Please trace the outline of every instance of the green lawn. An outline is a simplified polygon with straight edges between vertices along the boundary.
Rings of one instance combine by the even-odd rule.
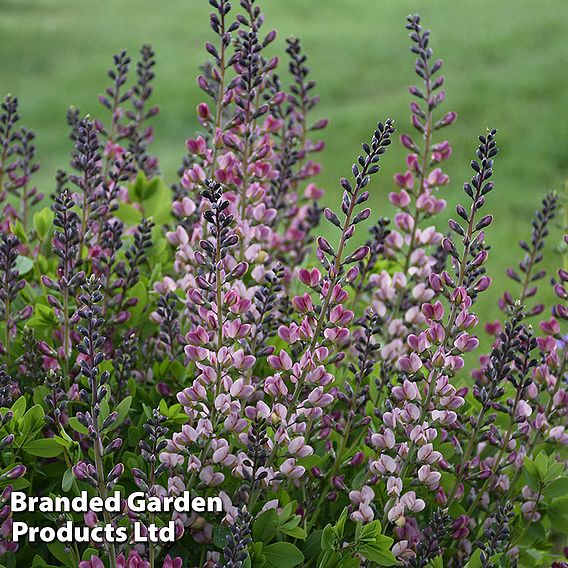
[[[278,28],[279,36],[275,49],[282,54],[285,36],[301,36],[322,98],[318,113],[332,119],[325,136],[328,148],[321,158],[325,168],[319,182],[327,191],[326,203],[339,203],[338,177],[346,174],[362,140],[367,140],[376,120],[392,116],[401,130],[409,129],[407,83],[414,81],[413,61],[403,20],[409,12],[421,11],[424,23],[432,29],[432,47],[445,61],[447,96],[446,110],[457,110],[458,122],[445,132],[456,150],[446,168],[453,181],[444,191],[452,207],[462,197],[461,184],[470,175],[468,164],[476,145],[476,137],[488,127],[498,127],[501,152],[495,167],[496,190],[488,200],[497,220],[487,234],[494,247],[490,265],[500,284],[505,266],[520,255],[514,247],[517,240],[528,235],[532,213],[547,190],[560,187],[568,165],[568,139],[566,135],[566,70],[568,66],[568,5],[565,0],[435,0],[263,0],[268,25]],[[196,70],[205,57],[203,42],[210,37],[208,22],[209,6],[207,0],[0,0],[0,92],[19,95],[24,124],[37,132],[42,169],[39,178],[44,193],[52,191],[55,168],[67,166],[70,144],[64,113],[70,103],[94,115],[102,112],[96,99],[107,83],[105,74],[113,53],[124,47],[134,53],[142,42],[152,42],[158,55],[156,99],[163,110],[157,119],[154,151],[159,155],[166,180],[172,180],[183,152],[183,142],[196,128],[194,108],[201,98],[195,82]],[[384,161],[383,177],[374,186],[373,206],[376,215],[390,213],[386,195],[392,188],[392,175],[403,163],[403,152],[397,145]],[[495,293],[484,301],[484,314],[494,304]]]

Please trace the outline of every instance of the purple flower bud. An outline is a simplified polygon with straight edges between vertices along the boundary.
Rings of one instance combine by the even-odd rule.
[[[25,475],[26,471],[26,467],[22,464],[18,464],[4,474],[4,477],[13,480],[17,479]]]
[[[317,243],[319,248],[325,253],[329,254],[334,255],[334,250],[330,244],[324,237],[321,236],[317,238]]]
[[[311,126],[310,130],[314,131],[323,129],[327,127],[329,123],[329,119],[325,118],[318,120],[315,124]]]
[[[172,394],[171,390],[167,384],[163,382],[158,382],[156,385],[156,389],[157,391],[161,396],[166,398],[171,396]]]
[[[490,287],[492,280],[489,276],[488,276],[483,275],[478,281],[475,285],[474,288],[477,292],[482,292],[486,290]]]
[[[369,254],[370,250],[368,246],[361,246],[349,257],[348,258],[355,262],[361,261],[362,260]]]
[[[47,296],[47,300],[50,305],[58,309],[62,309],[62,306],[58,299],[53,296],[54,295],[48,294]]]
[[[332,485],[337,489],[341,491],[347,491],[347,487],[345,484],[344,480],[344,476],[334,476],[332,479]]]
[[[50,288],[52,289],[56,287],[56,283],[50,278],[44,275],[42,275],[41,278],[42,284],[48,288]]]
[[[108,477],[109,481],[113,481],[116,480],[121,477],[124,471],[124,466],[122,463],[118,463],[110,472]]]
[[[272,99],[272,103],[275,105],[279,105],[283,103],[285,101],[286,97],[286,93],[281,91],[275,94]]]
[[[248,263],[244,262],[239,262],[235,268],[233,268],[233,273],[232,273],[235,278],[241,278],[247,273],[248,269]]]
[[[438,124],[445,127],[450,125],[455,121],[457,117],[457,113],[452,111],[449,111],[441,120]]]
[[[350,268],[347,273],[345,277],[346,282],[350,284],[352,284],[356,279],[359,274],[359,268],[355,266],[351,268]]]
[[[354,467],[360,465],[364,461],[366,456],[363,452],[359,451],[349,460],[348,465]]]
[[[403,146],[408,149],[414,152],[415,152],[419,151],[416,145],[410,136],[406,134],[402,134],[400,137],[400,141]]]
[[[207,81],[204,76],[200,75],[197,79],[197,83],[199,87],[200,88],[204,91],[208,93],[210,91],[210,87]]]

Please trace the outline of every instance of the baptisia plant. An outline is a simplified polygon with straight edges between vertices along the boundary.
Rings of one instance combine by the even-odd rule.
[[[109,86],[99,98],[104,110],[100,118],[69,109],[71,165],[57,172],[49,200],[32,185],[37,166],[33,132],[21,127],[16,97],[5,97],[0,118],[0,198],[3,208],[0,239],[0,491],[0,565],[7,566],[106,568],[257,567],[465,567],[564,566],[568,522],[566,457],[568,274],[564,244],[556,258],[565,264],[554,274],[546,274],[547,239],[556,213],[567,211],[565,199],[553,192],[545,197],[520,252],[518,266],[507,271],[512,286],[500,294],[494,319],[480,322],[476,302],[494,289],[486,268],[491,244],[498,245],[499,230],[490,213],[501,201],[492,170],[499,167],[497,130],[484,131],[471,146],[471,171],[460,193],[443,169],[453,150],[448,139],[457,113],[445,108],[445,79],[418,15],[407,17],[417,83],[410,88],[411,133],[382,116],[329,201],[337,206],[322,207],[317,156],[325,147],[319,136],[328,121],[312,116],[319,101],[300,40],[286,40],[286,66],[275,55],[276,32],[266,29],[264,15],[255,0],[211,0],[211,40],[197,82],[205,97],[196,109],[200,132],[188,139],[178,177],[168,189],[150,150],[157,107],[152,101],[155,62],[153,48],[144,44],[135,67],[126,51],[114,56]],[[174,542],[87,539],[82,542],[15,542],[11,529],[15,520],[35,525],[122,528],[130,535],[173,526]],[[30,495],[105,498],[119,490],[123,498],[118,511],[11,512],[10,493],[21,489]],[[186,495],[221,498],[223,513],[194,510],[129,510],[126,496],[135,491],[154,503]],[[380,168],[397,136],[408,155],[393,182],[380,177]],[[461,196],[448,224],[439,220],[449,194]],[[395,209],[392,220],[371,211],[387,198]]]

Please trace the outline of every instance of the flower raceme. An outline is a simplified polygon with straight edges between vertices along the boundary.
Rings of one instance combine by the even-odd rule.
[[[72,520],[89,526],[174,525],[177,543],[106,543],[68,548],[69,562],[82,568],[220,566],[301,566],[516,566],[531,558],[543,565],[562,561],[562,534],[565,526],[567,375],[568,272],[562,266],[552,278],[553,306],[539,292],[546,281],[543,261],[552,220],[564,204],[556,192],[545,196],[527,241],[522,241],[519,266],[507,272],[513,285],[500,297],[496,321],[479,322],[476,301],[492,287],[486,267],[494,232],[489,210],[500,202],[491,177],[498,150],[496,129],[479,135],[469,179],[447,228],[438,221],[451,183],[445,169],[453,154],[449,134],[457,113],[444,108],[446,80],[418,15],[406,18],[417,81],[410,89],[411,132],[399,135],[407,157],[393,181],[381,180],[385,196],[396,209],[393,219],[374,217],[370,206],[380,201],[379,169],[396,137],[392,119],[379,120],[339,186],[338,207],[322,207],[317,156],[325,147],[318,135],[328,120],[311,118],[319,98],[299,39],[286,40],[287,73],[273,49],[276,33],[265,28],[265,18],[255,0],[210,0],[212,37],[197,83],[205,98],[196,108],[200,131],[186,141],[183,161],[170,193],[159,176],[159,163],[149,150],[152,140],[154,51],[143,45],[133,74],[128,53],[117,53],[108,74],[111,83],[99,99],[109,118],[90,118],[71,107],[72,171],[58,171],[52,201],[38,208],[43,196],[30,183],[37,168],[32,132],[19,127],[18,100],[7,96],[0,117],[0,199],[4,207],[0,248],[0,446],[2,450],[0,554],[10,555],[6,565],[34,562],[10,537],[13,518],[9,505],[11,489],[27,485],[30,493],[75,495],[84,490],[103,498],[111,491],[140,492],[148,499],[174,498],[185,493],[221,497],[224,513],[131,511],[124,500],[119,513],[85,513]],[[36,542],[34,554],[68,566],[57,549]],[[484,344],[491,346],[476,365],[472,355]]]

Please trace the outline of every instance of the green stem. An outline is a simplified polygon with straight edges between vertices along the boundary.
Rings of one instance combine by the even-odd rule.
[[[521,397],[521,393],[522,389],[518,387],[517,391],[515,401],[512,409],[508,428],[499,452],[489,475],[468,510],[466,515],[470,516],[477,506],[482,496],[489,486],[490,483],[499,469],[504,455],[512,436],[513,429],[515,424],[515,415],[517,407]]]
[[[530,527],[537,512],[538,503],[542,495],[543,487],[543,483],[539,483],[539,488],[535,502],[535,507],[531,513],[530,517],[521,533],[510,543],[509,550],[513,549],[523,539]]]
[[[94,445],[94,449],[95,465],[97,473],[99,495],[104,501],[107,497],[107,492],[105,482],[104,468],[103,464],[101,448],[100,435],[98,431],[98,426],[96,426],[97,434]],[[116,550],[113,542],[109,542],[109,559],[111,568],[116,568]],[[106,509],[103,513],[105,524],[110,525],[112,521],[111,520],[110,515]],[[95,423],[99,420],[94,417]]]
[[[9,370],[11,355],[10,336],[11,302],[8,296],[5,303],[5,351],[6,369]],[[6,285],[5,289],[8,290],[8,279],[9,271],[7,271],[6,276]]]

